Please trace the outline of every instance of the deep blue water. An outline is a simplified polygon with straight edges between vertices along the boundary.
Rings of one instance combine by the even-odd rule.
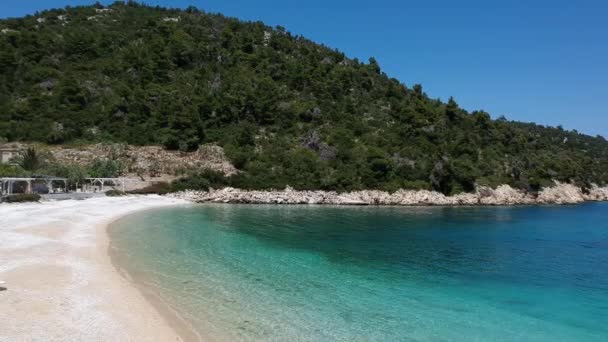
[[[231,340],[290,341],[608,341],[608,203],[589,203],[574,206],[458,208],[275,206],[202,205],[141,212],[119,220],[110,231],[120,262],[137,278],[152,286],[204,335]]]

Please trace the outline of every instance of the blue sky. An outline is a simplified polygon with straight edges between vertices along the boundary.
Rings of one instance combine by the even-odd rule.
[[[578,130],[587,134],[608,136],[608,9],[608,1],[592,0],[549,1],[429,0],[425,1],[391,0],[362,1],[358,0],[308,0],[304,1],[232,0],[145,0],[147,4],[177,7],[193,5],[202,9],[248,20],[261,20],[271,25],[282,25],[292,32],[341,50],[350,56],[366,61],[371,56],[376,58],[385,72],[408,85],[420,83],[430,96],[445,99],[452,95],[467,110],[484,109],[496,117],[503,115],[510,119],[553,125],[562,124],[565,128]],[[37,0],[21,0],[0,2],[0,17],[20,16],[44,9],[69,5],[90,4],[95,1]]]

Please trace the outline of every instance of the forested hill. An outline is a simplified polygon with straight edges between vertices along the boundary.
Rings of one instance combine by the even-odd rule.
[[[193,9],[171,10],[118,2],[108,7],[92,6],[47,11],[23,18],[0,20],[0,139],[11,141],[38,141],[52,144],[109,141],[143,145],[160,143],[170,149],[192,150],[202,143],[218,143],[241,172],[229,184],[246,188],[281,188],[287,185],[301,189],[364,189],[432,188],[447,193],[472,190],[475,184],[494,185],[506,183],[531,191],[557,180],[585,185],[608,182],[608,143],[603,137],[592,137],[556,128],[492,119],[485,111],[465,112],[452,100],[446,103],[428,97],[419,85],[408,87],[383,73],[374,58],[363,63],[340,52],[293,35],[281,27],[272,28],[259,22],[245,22]]]

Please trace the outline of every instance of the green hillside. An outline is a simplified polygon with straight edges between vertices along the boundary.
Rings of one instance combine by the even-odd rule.
[[[291,34],[282,27],[273,28],[258,22],[245,22],[191,8],[181,11],[118,2],[107,8],[96,6],[49,10],[26,18],[0,20],[0,139],[11,141],[38,141],[52,144],[110,141],[142,145],[161,144],[170,149],[192,150],[204,142],[221,144],[236,167],[243,171],[230,179],[230,185],[246,188],[283,188],[286,184],[299,189],[371,189],[426,188],[448,193],[473,190],[475,184],[494,185],[505,183],[533,191],[556,180],[586,185],[608,183],[608,143],[603,137],[592,137],[557,128],[493,119],[484,111],[466,112],[451,99],[447,104],[429,97],[418,84],[409,87],[383,73],[373,57],[367,62],[350,59],[341,52]]]

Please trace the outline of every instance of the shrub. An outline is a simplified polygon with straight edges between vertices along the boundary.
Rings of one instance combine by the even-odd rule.
[[[409,190],[430,190],[430,186],[428,182],[420,180],[415,180],[413,181],[404,181],[401,187],[401,188]]]
[[[148,194],[154,194],[163,195],[169,193],[172,189],[170,184],[166,182],[157,182],[144,187],[144,188],[128,191],[129,194],[141,194],[145,195]]]
[[[24,177],[28,176],[28,172],[24,170],[20,167],[19,166],[11,165],[0,164],[0,177]]]
[[[89,166],[89,173],[91,177],[110,178],[117,177],[121,175],[124,171],[125,167],[124,163],[119,160],[113,160],[95,159]]]
[[[114,197],[125,196],[126,194],[125,192],[118,190],[110,190],[106,192],[105,191],[105,195],[109,197]]]
[[[193,190],[204,190],[204,191],[208,190],[211,186],[210,182],[207,179],[198,177],[195,175],[191,175],[186,177],[181,178],[172,182],[171,186],[173,191],[178,192],[176,191]]]
[[[50,163],[44,168],[40,171],[44,174],[52,175],[56,177],[60,177],[67,178],[69,184],[75,185],[84,183],[86,176],[86,170],[82,166],[71,164],[63,164],[55,162]]]
[[[208,170],[203,171],[198,173],[192,174],[186,177],[181,178],[175,181],[171,185],[171,191],[196,190],[207,190],[212,187],[215,188],[222,188],[228,185],[228,179],[220,172]]]
[[[41,198],[42,197],[38,194],[11,194],[13,195],[8,195],[5,199],[5,201],[10,203],[31,202],[38,202]]]

